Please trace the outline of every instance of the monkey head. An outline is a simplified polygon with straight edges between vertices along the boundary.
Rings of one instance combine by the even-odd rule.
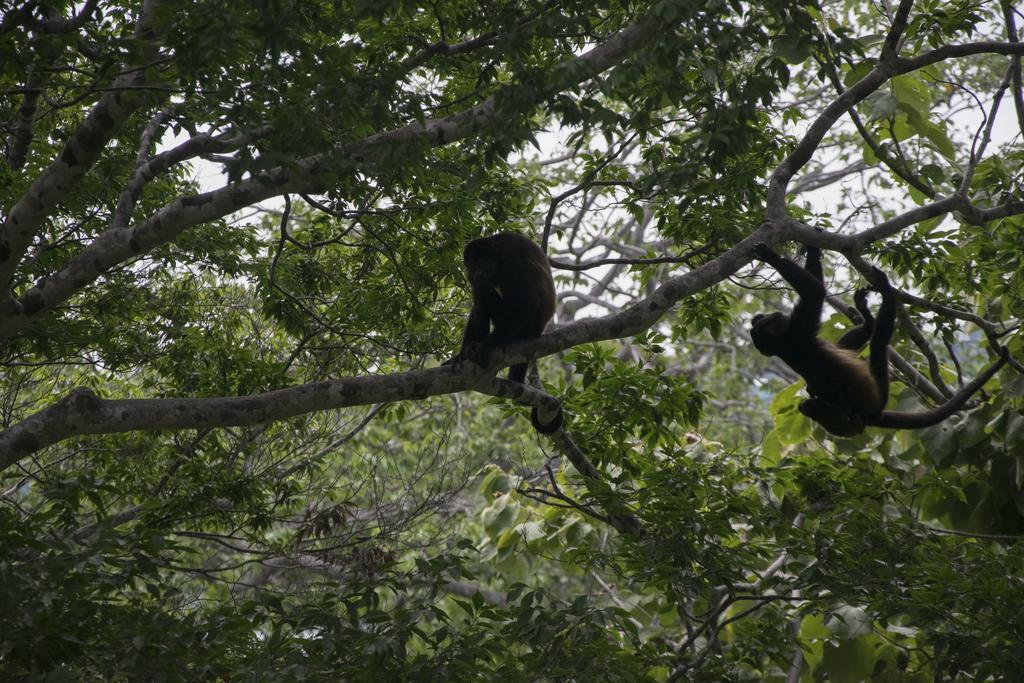
[[[488,285],[496,280],[498,269],[499,257],[491,241],[484,239],[476,239],[467,243],[464,249],[463,260],[468,280],[472,283],[482,285]]]
[[[779,351],[784,349],[786,342],[786,334],[789,324],[789,316],[781,312],[775,312],[768,314],[757,314],[752,320],[750,331],[752,341],[756,349],[761,353],[768,356],[778,355]]]

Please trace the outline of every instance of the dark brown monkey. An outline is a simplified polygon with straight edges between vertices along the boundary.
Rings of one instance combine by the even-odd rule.
[[[473,301],[459,354],[444,364],[450,364],[469,359],[485,367],[492,351],[507,344],[540,336],[555,312],[555,289],[550,267],[544,251],[530,239],[514,233],[499,233],[467,242],[464,251],[464,265],[471,288]],[[562,410],[550,424],[542,424],[537,417],[538,411],[535,406],[531,412],[531,422],[536,430],[547,435],[556,431],[562,426]],[[525,381],[528,363],[520,363],[509,367],[508,378],[521,383]]]
[[[913,429],[934,425],[953,414],[1005,363],[1005,355],[940,407],[919,413],[884,411],[889,389],[888,346],[895,326],[896,304],[894,294],[885,274],[877,268],[872,269],[872,288],[883,296],[877,320],[872,317],[866,303],[867,289],[858,290],[855,296],[856,307],[865,320],[862,324],[844,334],[836,345],[817,336],[826,293],[822,272],[820,248],[807,246],[805,267],[777,254],[764,244],[753,247],[757,257],[775,268],[798,293],[799,298],[790,315],[779,312],[753,317],[750,337],[761,354],[779,357],[805,380],[810,398],[798,405],[801,413],[821,424],[830,433],[840,436],[851,436],[862,433],[866,426]],[[855,352],[870,340],[870,349],[867,363]]]

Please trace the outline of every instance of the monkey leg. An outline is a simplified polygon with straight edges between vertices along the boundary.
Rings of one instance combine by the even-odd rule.
[[[528,368],[528,363],[522,363],[520,364],[516,364],[509,367],[508,379],[516,382],[525,383],[525,380]]]
[[[839,436],[854,436],[863,432],[865,428],[863,417],[852,411],[848,405],[826,401],[820,398],[811,398],[801,402],[798,408],[801,413],[818,423],[830,433]]]
[[[521,306],[513,306],[509,304],[494,318],[494,328],[484,341],[485,352],[482,356],[483,363],[486,364],[491,351],[499,348],[503,349],[509,344],[529,339],[538,336],[540,332],[534,329],[534,325],[529,308]],[[524,383],[528,368],[528,363],[519,363],[510,366],[508,376],[510,380]]]

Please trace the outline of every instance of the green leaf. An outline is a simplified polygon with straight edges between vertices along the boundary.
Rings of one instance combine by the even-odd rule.
[[[931,93],[929,87],[923,80],[912,74],[906,74],[894,77],[891,81],[891,92],[901,106],[909,108],[916,111],[922,119],[927,118],[931,105]]]
[[[851,640],[846,640],[834,645],[830,644],[825,644],[822,666],[832,682],[839,683],[857,683],[870,679],[875,666],[875,656],[873,644],[873,639],[869,635]]]
[[[955,147],[945,131],[945,125],[935,124],[929,122],[924,129],[924,135],[934,146],[934,148],[951,161],[956,161]]]
[[[875,64],[873,60],[856,63],[850,68],[844,68],[845,72],[843,79],[844,85],[849,88],[864,77],[874,68]]]

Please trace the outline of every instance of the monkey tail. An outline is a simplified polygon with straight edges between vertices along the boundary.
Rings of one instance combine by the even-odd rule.
[[[563,426],[564,412],[560,405],[556,417],[550,423],[546,424],[542,423],[539,419],[538,413],[538,409],[535,405],[531,410],[531,423],[535,430],[542,434],[551,434],[557,432]]]
[[[917,429],[932,426],[937,424],[962,408],[965,403],[1007,362],[1007,353],[1005,349],[1001,358],[987,368],[972,381],[965,386],[945,403],[931,410],[919,412],[891,411],[884,411],[878,415],[868,419],[867,423],[873,426],[895,429]]]

